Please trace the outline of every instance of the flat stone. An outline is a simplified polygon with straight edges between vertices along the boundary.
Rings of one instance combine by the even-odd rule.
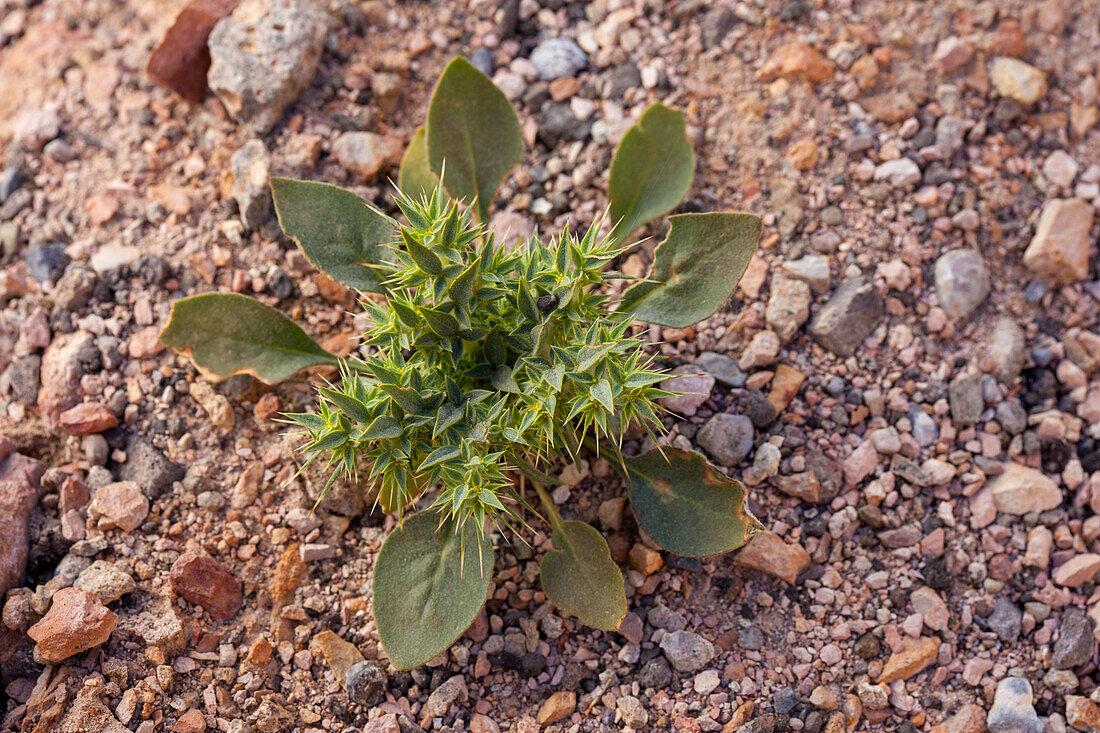
[[[1032,512],[1040,512],[1055,508],[1061,504],[1063,499],[1061,490],[1054,481],[1038,470],[1013,462],[1004,463],[1002,472],[989,481],[987,485],[998,511],[1015,515],[1022,515]]]
[[[119,422],[118,418],[105,404],[92,402],[80,404],[61,413],[58,422],[61,428],[70,435],[81,436],[103,432],[118,426]]]
[[[940,39],[932,56],[932,61],[940,74],[948,74],[960,68],[969,62],[973,52],[969,43],[965,40],[956,36]]]
[[[798,543],[787,543],[774,533],[765,531],[755,535],[739,550],[734,559],[736,564],[764,572],[779,578],[790,584],[795,584],[799,573],[809,564],[810,556]]]
[[[118,616],[106,608],[94,594],[75,588],[62,588],[55,593],[49,610],[43,618],[28,630],[28,635],[36,642],[39,655],[47,662],[56,663],[106,642],[117,625]]]
[[[863,277],[856,277],[841,282],[830,300],[817,313],[808,329],[810,336],[824,348],[839,356],[851,356],[862,342],[880,322],[884,313],[884,303],[871,281]]]
[[[0,599],[10,589],[21,584],[24,578],[30,545],[29,528],[29,519],[39,500],[39,481],[43,470],[38,462],[26,456],[14,452],[14,446],[6,436],[0,434],[0,535],[5,541],[0,542]]]
[[[660,644],[660,648],[669,662],[677,671],[687,673],[694,673],[704,668],[717,654],[717,649],[710,641],[692,631],[680,630],[665,635]]]
[[[986,298],[990,291],[990,279],[988,269],[982,255],[973,249],[956,249],[941,255],[935,265],[935,281],[937,296],[944,311],[953,319],[960,319],[969,316]]]
[[[1012,317],[1002,316],[995,325],[989,339],[986,349],[986,354],[995,365],[998,378],[1002,383],[1007,384],[1014,382],[1019,376],[1022,370],[1026,356],[1026,340],[1025,335],[1020,327]]]
[[[948,390],[949,404],[951,409],[952,419],[956,426],[964,427],[974,425],[979,421],[984,410],[984,402],[981,386],[982,375],[978,374],[968,374],[956,377],[950,384]]]
[[[745,416],[726,413],[720,413],[710,418],[698,432],[695,438],[696,443],[706,451],[709,456],[722,466],[735,466],[747,457],[752,448],[755,433],[751,420]]]
[[[1051,666],[1055,669],[1070,669],[1088,663],[1092,658],[1096,643],[1094,636],[1094,621],[1081,610],[1073,609],[1066,612],[1059,627],[1059,636],[1053,647],[1050,659]]]
[[[697,410],[709,397],[715,383],[714,377],[693,366],[684,365],[675,369],[671,373],[671,377],[661,382],[661,389],[674,393],[673,396],[662,398],[661,403],[666,409],[687,417],[694,415]]]
[[[544,726],[564,720],[572,714],[576,708],[577,697],[575,692],[568,690],[561,690],[551,695],[542,705],[539,710],[537,716],[538,723]]]
[[[700,370],[709,374],[715,378],[717,382],[726,386],[738,388],[744,386],[746,379],[746,375],[739,367],[736,361],[727,356],[714,352],[703,352],[697,356],[693,363]]]
[[[207,40],[216,23],[231,12],[241,0],[191,0],[180,12],[171,26],[154,49],[146,66],[146,72],[153,80],[194,104],[201,102],[207,90],[207,74],[211,61]]]
[[[783,271],[790,277],[808,284],[813,293],[822,294],[828,291],[831,283],[831,276],[828,258],[822,255],[811,254],[796,260],[784,262],[782,266]]]
[[[777,274],[772,279],[770,294],[765,313],[766,322],[779,337],[782,342],[788,342],[808,319],[811,296],[809,285],[802,281]]]
[[[208,76],[209,87],[216,93],[231,116],[240,122],[248,124],[257,135],[267,133],[313,79],[332,18],[323,5],[309,0],[244,0],[230,15],[218,21],[209,35],[208,44],[211,61]]]
[[[921,170],[915,162],[907,158],[899,158],[881,163],[874,170],[873,177],[875,181],[882,181],[895,188],[901,188],[915,185],[921,181]]]
[[[1088,275],[1088,262],[1092,247],[1090,232],[1094,216],[1094,209],[1087,201],[1075,199],[1069,200],[1056,199],[1047,202],[1039,218],[1034,236],[1024,254],[1023,262],[1026,267],[1056,284],[1066,284],[1086,279]]]
[[[739,368],[746,371],[771,365],[776,361],[781,344],[779,336],[771,330],[764,330],[755,334],[743,351],[738,363]]]
[[[384,136],[369,132],[348,132],[343,134],[333,143],[332,152],[342,166],[365,181],[373,180],[386,170],[398,164],[402,155],[404,147],[400,139],[393,136]]]
[[[1052,576],[1055,583],[1068,587],[1077,588],[1086,583],[1091,582],[1100,570],[1100,554],[1090,553],[1083,553],[1070,558],[1055,569]]]
[[[131,532],[138,528],[149,513],[149,501],[136,483],[129,481],[121,481],[102,486],[96,491],[90,507],[91,511],[104,517],[114,526],[126,532]]]
[[[775,485],[781,492],[809,503],[817,503],[822,500],[822,495],[820,483],[816,475],[811,471],[775,477]]]
[[[907,91],[891,91],[869,97],[862,101],[861,105],[872,117],[886,124],[898,124],[914,116],[917,110],[917,103]]]
[[[1025,105],[1033,105],[1046,93],[1047,85],[1045,74],[1040,70],[1018,59],[1001,56],[993,59],[989,67],[989,76],[994,88],[1000,96],[1011,98]]]
[[[243,602],[243,584],[226,569],[220,562],[206,554],[194,551],[189,551],[180,556],[172,565],[169,578],[173,590],[189,602],[202,607],[217,621],[222,622],[227,621],[235,617]]]
[[[987,717],[987,723],[990,733],[1043,733],[1044,727],[1033,707],[1033,697],[1031,685],[1026,679],[1009,677],[1001,680],[998,684],[994,698],[994,702]]]
[[[901,649],[893,653],[884,666],[878,682],[888,684],[898,680],[905,680],[915,675],[936,661],[940,643],[940,639],[933,637],[922,637],[918,639],[906,639]]]
[[[994,603],[993,610],[987,620],[988,627],[1003,641],[1012,642],[1018,638],[1022,630],[1023,613],[1017,605],[1007,598],[1002,596],[997,598]]]
[[[337,681],[346,681],[348,670],[354,665],[364,661],[363,655],[355,645],[343,639],[332,630],[324,630],[313,637],[311,644],[320,650]]]
[[[456,703],[465,702],[468,698],[468,691],[464,677],[460,674],[453,676],[443,683],[432,692],[424,706],[425,715],[433,718],[445,715],[452,705]]]

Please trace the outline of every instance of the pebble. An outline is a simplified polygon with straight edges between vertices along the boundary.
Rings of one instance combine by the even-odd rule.
[[[30,546],[28,532],[28,526],[31,515],[38,503],[39,494],[38,485],[42,470],[37,461],[14,452],[14,446],[6,436],[0,434],[0,535],[6,539],[0,545],[0,596],[23,581]]]
[[[62,588],[54,594],[49,610],[40,621],[28,629],[27,634],[37,643],[37,651],[43,660],[52,663],[60,662],[82,652],[105,643],[118,623],[118,616],[104,606],[93,593],[75,588]]]
[[[761,80],[768,82],[781,78],[790,81],[804,80],[815,84],[832,78],[834,71],[833,64],[810,45],[801,42],[785,44],[777,47],[764,63],[759,73]]]
[[[155,499],[165,492],[174,482],[183,479],[185,471],[182,466],[169,460],[162,451],[146,440],[138,438],[128,443],[126,447],[127,459],[119,471],[119,478],[124,481],[131,481],[137,484],[150,499]]]
[[[14,167],[9,167],[0,172],[0,204],[4,203],[17,190],[23,185],[24,179],[19,169]]]
[[[620,716],[623,724],[629,728],[643,730],[649,721],[649,714],[645,706],[637,697],[630,695],[625,695],[616,699],[616,709]]]
[[[702,373],[695,367],[686,365],[676,368],[670,373],[674,376],[661,382],[661,390],[676,393],[672,396],[663,398],[660,403],[667,409],[675,413],[688,417],[692,416],[702,404],[708,400],[716,380],[711,375]]]
[[[795,335],[808,318],[811,299],[811,292],[808,284],[802,281],[777,274],[772,278],[770,295],[765,312],[765,319],[770,328],[778,335],[781,342],[787,342]]]
[[[61,428],[70,435],[79,437],[103,432],[116,427],[119,423],[118,417],[105,405],[98,403],[83,403],[60,413],[58,422]]]
[[[109,526],[117,527],[125,532],[132,532],[140,526],[149,513],[149,500],[134,481],[121,481],[102,486],[96,491],[89,509],[93,513],[100,515],[109,521]]]
[[[102,560],[97,560],[82,571],[74,583],[73,587],[87,591],[97,596],[100,602],[106,605],[118,600],[124,595],[136,590],[137,586],[131,575],[116,563],[112,563]]]
[[[65,255],[65,245],[58,243],[36,245],[29,247],[24,255],[27,274],[40,283],[54,282],[59,278],[69,262],[69,258]]]
[[[739,368],[746,371],[771,365],[776,361],[781,344],[780,338],[775,332],[768,330],[757,332],[743,351],[738,363]]]
[[[432,692],[424,706],[424,712],[427,717],[441,717],[446,714],[452,705],[456,703],[465,702],[468,698],[468,691],[465,678],[459,674],[451,677],[440,685]]]
[[[864,277],[854,277],[841,282],[830,300],[817,313],[808,329],[810,336],[823,347],[839,356],[851,356],[862,342],[880,322],[884,313],[884,303],[871,281]]]
[[[753,446],[754,430],[751,420],[745,416],[726,413],[719,413],[708,420],[695,436],[695,442],[705,450],[709,456],[722,466],[730,467],[738,464],[747,457]]]
[[[351,700],[364,707],[370,707],[376,705],[384,699],[388,681],[385,671],[374,662],[369,660],[365,660],[356,663],[347,668],[345,676],[345,687]]]
[[[940,305],[949,316],[954,319],[966,318],[985,300],[990,291],[990,278],[987,266],[980,253],[972,249],[956,249],[941,255],[935,265],[935,286]]]
[[[1033,707],[1033,695],[1030,683],[1023,678],[1007,677],[998,682],[993,704],[987,716],[987,725],[990,733],[1043,733],[1044,727]]]
[[[1019,516],[1032,512],[1040,512],[1055,508],[1061,504],[1063,499],[1062,493],[1057,484],[1038,470],[1013,462],[1008,462],[1003,465],[1001,473],[991,479],[987,485],[998,511]]]
[[[993,59],[989,68],[989,78],[999,95],[1015,100],[1026,106],[1034,104],[1046,93],[1047,85],[1045,74],[1037,68],[1015,58],[1001,56]]]
[[[910,601],[915,612],[921,614],[925,625],[933,631],[945,631],[949,625],[950,615],[947,605],[934,589],[925,586],[914,591],[910,596]]]
[[[1052,576],[1055,583],[1072,588],[1077,588],[1086,583],[1092,582],[1100,570],[1100,554],[1092,553],[1082,553],[1069,559],[1056,568]]]
[[[572,690],[561,690],[554,693],[543,703],[538,712],[537,717],[539,724],[544,726],[561,721],[570,716],[576,708],[577,696]]]
[[[747,377],[734,360],[722,354],[708,351],[702,353],[694,360],[693,365],[714,377],[717,382],[729,387],[739,388],[744,386]]]
[[[229,16],[219,21],[209,35],[208,44],[211,60],[207,82],[233,118],[248,125],[257,135],[267,133],[314,78],[331,18],[324,6],[309,0],[244,0]]]
[[[899,650],[893,653],[884,665],[878,682],[888,684],[898,680],[904,680],[917,674],[928,666],[936,661],[941,640],[935,637],[922,637],[918,639],[906,639]]]
[[[1066,695],[1066,722],[1075,728],[1086,733],[1100,733],[1100,705],[1089,698],[1077,695]]]
[[[194,104],[200,104],[207,90],[207,75],[210,59],[207,43],[209,35],[215,24],[232,11],[236,4],[233,0],[193,0],[187,3],[150,55],[146,71],[152,79]]]
[[[736,554],[734,560],[739,565],[762,571],[779,578],[792,585],[796,583],[798,576],[810,561],[810,556],[802,546],[796,543],[787,543],[774,532],[760,532],[752,537]]]
[[[980,420],[984,410],[984,400],[981,383],[982,378],[980,374],[967,374],[956,377],[950,384],[948,390],[948,398],[954,424],[961,427],[974,425]]]
[[[539,43],[531,53],[530,60],[536,69],[541,80],[548,81],[563,77],[573,77],[588,66],[587,55],[574,40],[566,38],[551,38]]]
[[[877,166],[874,171],[873,177],[875,181],[883,181],[896,188],[908,187],[920,183],[922,175],[919,166],[909,158],[899,158],[894,160],[885,161]]]
[[[401,139],[389,135],[385,136],[370,132],[348,132],[341,135],[332,145],[332,153],[342,166],[365,181],[371,181],[399,162],[403,151]]]
[[[1017,605],[1007,598],[1002,596],[997,598],[994,603],[992,612],[986,620],[989,627],[1001,641],[1008,642],[1016,641],[1022,630],[1023,613]]]
[[[717,655],[717,649],[713,644],[703,637],[693,632],[685,630],[681,630],[666,634],[659,644],[664,655],[675,670],[685,673],[693,673],[701,670]]]
[[[969,43],[965,40],[956,36],[940,39],[932,56],[932,61],[940,74],[948,74],[964,66],[970,61],[973,52]]]
[[[831,276],[828,258],[822,255],[811,254],[796,260],[784,262],[782,266],[783,270],[789,277],[807,283],[814,294],[821,294],[827,292],[831,284]]]
[[[1092,246],[1090,231],[1094,216],[1094,207],[1087,202],[1077,199],[1054,199],[1046,203],[1039,218],[1035,233],[1024,254],[1023,262],[1026,267],[1055,284],[1064,284],[1084,280],[1088,275],[1088,262]]]
[[[1073,183],[1079,170],[1077,162],[1065,150],[1056,150],[1049,155],[1043,163],[1042,168],[1043,175],[1054,185],[1064,188],[1069,188]]]
[[[1080,610],[1072,609],[1066,612],[1059,627],[1059,636],[1052,649],[1050,663],[1054,669],[1069,669],[1088,663],[1092,658],[1096,643],[1093,619]]]
[[[174,591],[189,602],[202,607],[217,621],[222,622],[230,620],[235,617],[243,602],[243,584],[236,578],[217,560],[204,553],[196,551],[188,551],[181,555],[172,565],[169,576],[170,582]]]
[[[247,142],[230,157],[228,170],[223,181],[223,193],[228,194],[236,201],[240,218],[246,229],[253,229],[263,224],[270,216],[272,204],[269,182],[270,157],[262,140],[252,139]]]

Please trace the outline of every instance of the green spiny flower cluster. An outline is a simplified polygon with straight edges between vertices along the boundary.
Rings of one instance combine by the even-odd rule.
[[[615,311],[602,289],[607,266],[622,250],[592,227],[580,238],[568,232],[545,244],[535,236],[510,249],[499,246],[492,233],[477,224],[439,189],[420,203],[400,194],[397,202],[409,223],[400,228],[400,241],[392,244],[392,263],[380,267],[389,296],[383,304],[363,302],[371,326],[364,337],[370,356],[343,362],[340,385],[320,388],[319,413],[287,416],[307,430],[310,461],[327,454],[330,466],[353,477],[366,470],[382,508],[398,513],[428,489],[440,486],[435,505],[444,517],[483,526],[487,517],[507,524],[522,501],[505,472],[515,461],[537,463],[544,459],[575,457],[582,442],[620,435],[622,427],[635,421],[650,433],[660,428],[655,400],[665,394],[656,385],[664,376],[651,367],[640,341],[629,333],[630,318]]]

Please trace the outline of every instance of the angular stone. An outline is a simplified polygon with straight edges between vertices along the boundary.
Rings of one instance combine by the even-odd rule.
[[[994,702],[987,717],[987,723],[990,733],[1043,733],[1044,727],[1032,705],[1033,697],[1031,685],[1026,679],[1009,677],[1001,680],[998,684],[994,698]]]
[[[797,543],[786,543],[777,534],[765,531],[754,535],[738,552],[734,559],[736,564],[765,572],[779,578],[792,585],[796,582],[798,575],[809,563],[810,555]]]
[[[950,618],[950,613],[946,604],[936,591],[929,587],[921,587],[913,592],[909,598],[915,612],[922,614],[925,626],[934,631],[946,631]]]
[[[16,587],[22,582],[26,568],[30,544],[28,521],[39,499],[39,480],[43,471],[38,462],[14,452],[14,446],[6,436],[0,435],[0,536],[3,540],[0,544],[0,599],[11,588]]]
[[[673,396],[662,398],[661,403],[666,409],[687,417],[692,416],[701,405],[708,400],[715,383],[714,377],[708,374],[703,373],[697,368],[685,365],[672,370],[670,378],[661,382],[661,388],[666,391],[674,393]]]
[[[180,556],[172,565],[169,578],[171,585],[175,592],[191,603],[202,607],[216,620],[221,622],[227,621],[235,617],[243,602],[243,584],[235,577],[217,560],[201,552],[189,551]]]
[[[1096,643],[1094,636],[1094,621],[1078,608],[1065,612],[1059,627],[1059,636],[1052,649],[1050,663],[1054,669],[1070,669],[1087,663],[1092,659]]]
[[[441,717],[446,714],[452,705],[456,703],[465,702],[468,698],[468,691],[464,677],[459,674],[453,676],[444,682],[432,692],[424,706],[424,712],[426,716],[435,717]]]
[[[772,278],[771,291],[765,314],[766,321],[783,342],[790,341],[808,318],[811,295],[809,286],[804,282],[777,274]]]
[[[710,418],[698,432],[695,439],[698,445],[704,449],[710,457],[723,466],[735,466],[747,457],[753,446],[754,430],[751,420],[745,416],[726,413],[720,413]]]
[[[207,44],[208,36],[218,21],[229,14],[238,4],[240,0],[192,0],[182,10],[150,55],[145,71],[153,80],[194,104],[200,103],[207,90],[207,74],[211,61]]]
[[[1077,588],[1093,579],[1100,570],[1100,554],[1090,553],[1082,553],[1071,558],[1054,570],[1053,579],[1055,583],[1068,587]]]
[[[1077,695],[1066,695],[1066,722],[1075,728],[1086,733],[1100,733],[1100,705],[1085,697]]]
[[[822,255],[810,254],[799,259],[783,263],[782,269],[790,277],[807,283],[815,294],[821,294],[828,291],[831,281],[831,276],[828,258]]]
[[[832,77],[834,68],[832,63],[811,46],[804,43],[790,43],[778,47],[765,62],[759,73],[761,80],[769,82],[779,78],[790,80],[804,80],[813,83],[824,81]]]
[[[778,334],[770,330],[764,330],[755,334],[749,344],[743,351],[737,365],[740,369],[747,371],[757,368],[772,365],[776,360],[781,344]]]
[[[270,157],[264,143],[256,138],[248,141],[230,157],[228,170],[224,173],[221,183],[221,191],[224,198],[232,197],[236,201],[241,222],[249,230],[264,224],[270,216],[272,201],[269,184]]]
[[[968,426],[976,424],[981,418],[984,408],[984,403],[981,386],[982,375],[978,374],[961,375],[952,381],[948,389],[949,404],[951,409],[953,422],[958,426]]]
[[[56,336],[43,355],[41,370],[41,387],[38,398],[38,409],[52,427],[56,426],[61,413],[79,403],[83,393],[80,384],[81,378],[89,366],[98,366],[99,354],[92,335],[84,331],[78,331],[72,334],[61,334]]]
[[[702,669],[713,660],[717,653],[717,648],[709,641],[703,637],[693,632],[685,630],[679,630],[665,635],[660,644],[660,648],[674,669],[680,672],[693,673]]]
[[[357,647],[330,630],[324,630],[313,637],[311,644],[320,650],[333,673],[336,680],[345,682],[349,668],[358,663],[364,661],[364,657]]]
[[[817,313],[808,329],[809,335],[823,347],[835,354],[844,357],[851,356],[862,342],[880,322],[884,312],[884,303],[871,281],[863,277],[856,277],[841,282],[829,302]]]
[[[351,665],[346,671],[343,679],[345,688],[351,700],[362,706],[368,707],[376,705],[384,699],[388,681],[386,673],[373,661],[365,660]]]
[[[211,61],[208,77],[209,85],[235,119],[250,126],[258,134],[264,134],[272,128],[286,109],[312,81],[332,18],[323,5],[309,0],[244,0],[230,15],[218,21],[209,36],[208,45]]]
[[[891,655],[884,666],[878,681],[887,684],[912,677],[936,661],[940,644],[940,639],[933,637],[922,637],[915,640],[909,639],[905,640],[901,649]]]
[[[952,36],[939,41],[931,60],[941,74],[950,73],[962,67],[970,61],[972,54],[972,48],[965,40],[956,36]]]
[[[343,134],[333,143],[332,152],[342,166],[365,181],[372,181],[382,173],[399,162],[403,151],[402,140],[392,136],[384,136],[369,132],[348,132]]]
[[[1040,471],[1014,462],[1004,463],[1002,472],[989,481],[987,485],[998,511],[1015,515],[1022,515],[1032,512],[1040,512],[1055,508],[1062,503],[1063,497],[1060,488],[1049,478]]]
[[[994,88],[1001,96],[1011,98],[1025,105],[1032,105],[1046,93],[1047,85],[1045,74],[1040,70],[1018,59],[1001,56],[994,58],[989,67],[989,76]]]
[[[798,393],[805,380],[805,374],[791,367],[781,364],[776,369],[771,384],[771,390],[768,396],[768,400],[775,408],[777,413],[784,411]]]
[[[45,661],[53,663],[62,661],[74,655],[105,643],[117,625],[118,616],[106,608],[94,594],[75,588],[62,588],[54,594],[50,610],[42,619],[28,630],[28,635],[35,640],[39,654]]]
[[[880,121],[890,125],[900,123],[914,116],[917,110],[917,104],[911,95],[904,91],[893,91],[876,95],[863,100],[862,105],[867,112]]]
[[[975,250],[963,248],[950,251],[940,256],[935,264],[935,280],[937,296],[943,309],[951,318],[958,319],[967,317],[985,300],[990,290],[990,279],[988,269],[982,255]]]
[[[1026,337],[1022,330],[1013,318],[1006,316],[1001,316],[995,325],[989,339],[986,349],[986,353],[996,367],[999,380],[1006,385],[1013,382],[1019,377],[1026,357]]]
[[[136,589],[136,584],[131,575],[116,564],[101,560],[97,560],[81,572],[73,587],[93,593],[102,604],[110,604]]]
[[[1054,283],[1063,284],[1084,280],[1088,275],[1088,263],[1092,248],[1090,233],[1095,209],[1086,201],[1077,199],[1067,200],[1056,199],[1047,202],[1040,216],[1034,236],[1024,254],[1023,262],[1026,267]]]
[[[102,486],[96,492],[90,507],[91,511],[107,518],[112,525],[130,533],[138,528],[149,513],[149,501],[136,483],[129,481],[121,481]]]
[[[777,488],[784,493],[809,503],[816,503],[822,500],[822,495],[820,483],[816,475],[811,470],[800,473],[776,477],[775,482]]]
[[[561,690],[551,695],[539,709],[537,717],[539,724],[544,726],[564,720],[572,714],[576,707],[577,698],[576,693],[570,690]]]
[[[913,185],[920,182],[922,173],[918,165],[913,161],[907,158],[900,158],[883,162],[876,167],[873,174],[874,181],[883,181],[896,188],[900,188]]]
[[[119,423],[118,417],[105,405],[101,403],[83,403],[60,413],[58,422],[61,428],[70,435],[81,436],[102,432],[116,427]]]

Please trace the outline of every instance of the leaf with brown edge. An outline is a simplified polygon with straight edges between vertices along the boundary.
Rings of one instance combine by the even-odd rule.
[[[166,346],[191,359],[203,374],[218,380],[246,372],[267,383],[279,382],[303,368],[321,364],[337,365],[338,359],[315,342],[295,323],[277,310],[258,301],[239,294],[207,293],[177,300],[173,305],[169,321],[160,334],[160,340]]]
[[[566,521],[555,524],[552,539],[554,549],[543,557],[540,573],[544,590],[552,602],[560,609],[575,616],[588,626],[603,630],[616,630],[627,611],[624,580],[621,572],[611,557],[607,543],[598,531],[586,523],[578,521]]]
[[[728,301],[750,262],[762,229],[760,217],[743,213],[702,213],[670,216],[670,228],[666,239],[655,248],[650,274],[624,293],[619,305],[619,311],[630,312],[635,319],[674,328],[684,328],[711,316]]]
[[[632,507],[639,525],[661,547],[681,555],[704,556],[719,554],[739,548],[752,536],[763,530],[763,525],[745,508],[745,487],[709,464],[701,454],[666,447],[660,450],[655,449],[638,456],[623,458],[623,466],[619,468],[627,484]]]

